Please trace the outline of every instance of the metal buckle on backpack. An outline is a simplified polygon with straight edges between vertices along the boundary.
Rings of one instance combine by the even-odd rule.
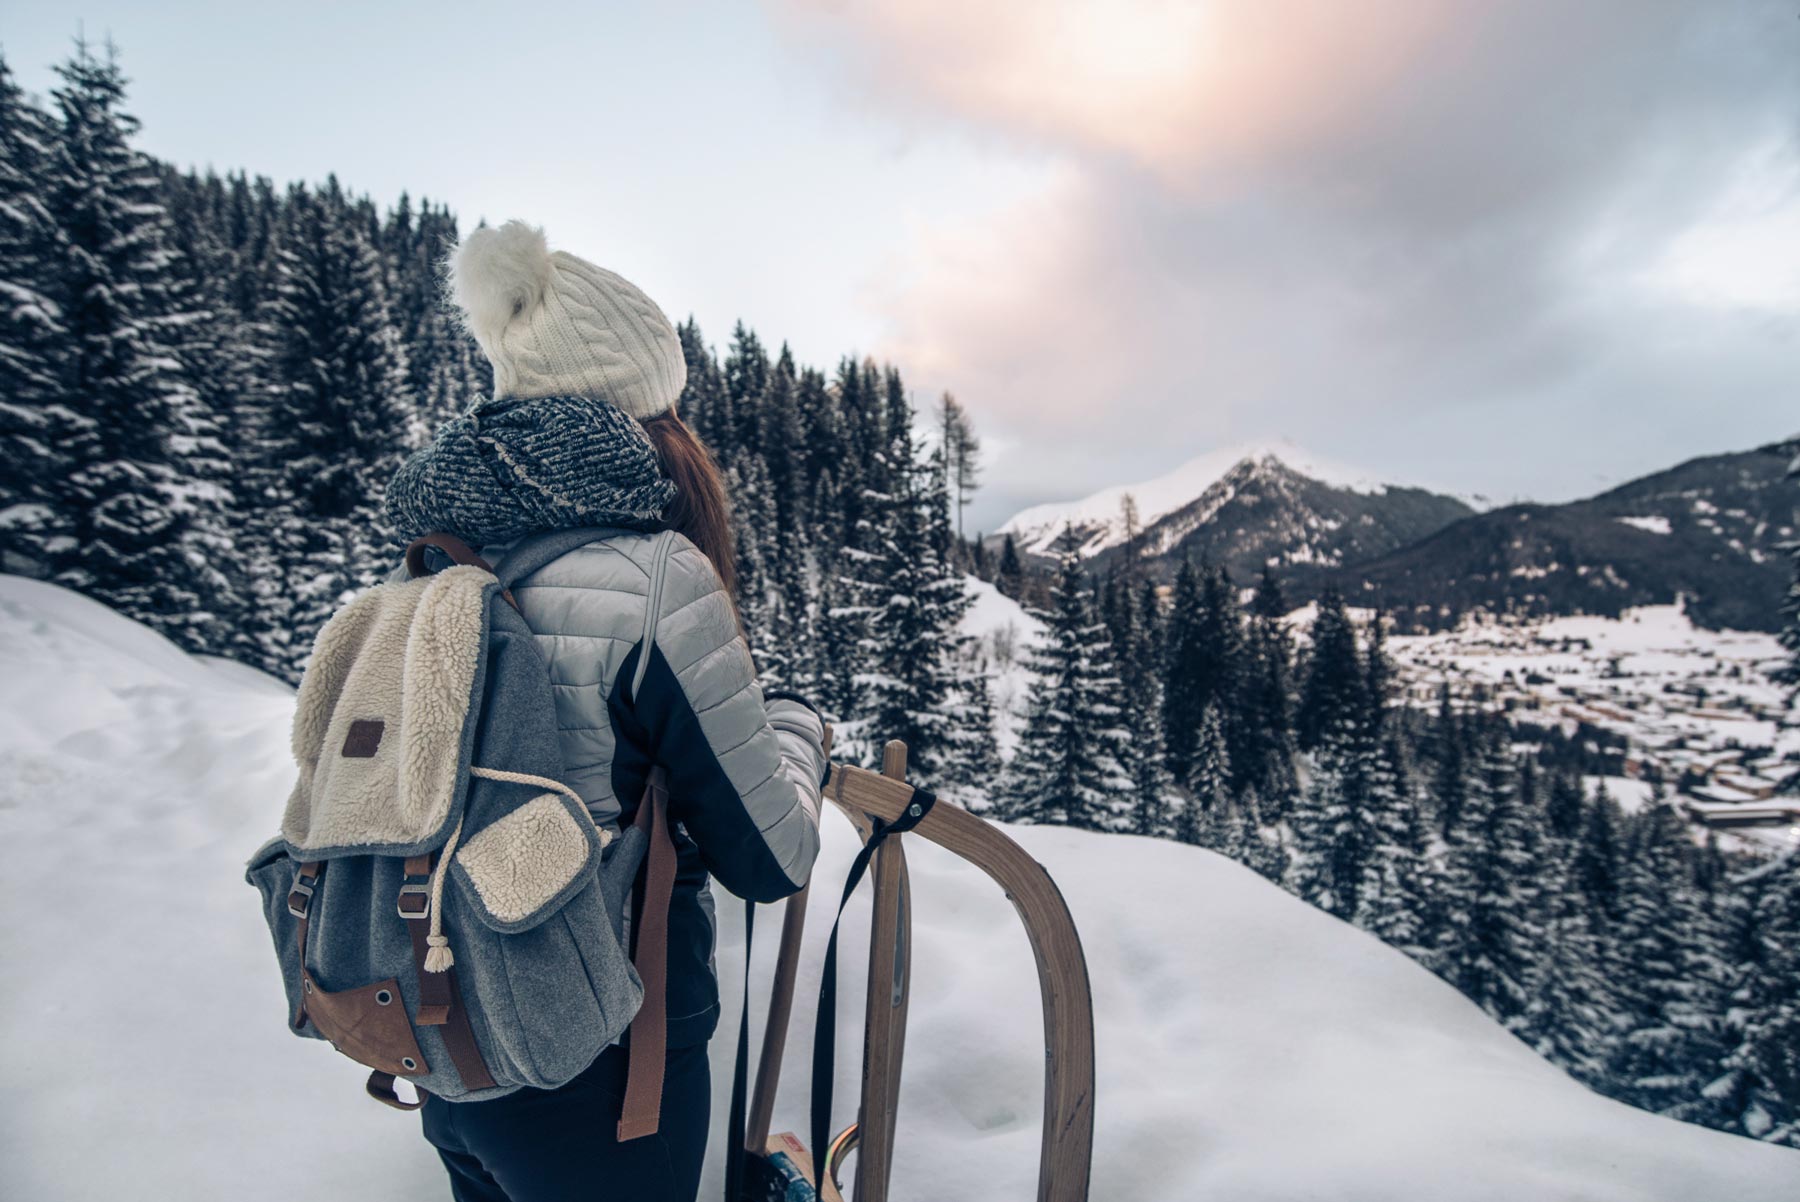
[[[402,918],[411,921],[429,919],[431,912],[430,888],[428,883],[402,883],[396,903],[397,914]],[[420,908],[416,910],[409,910],[406,905],[406,900],[409,895],[421,898]]]
[[[315,878],[297,876],[287,899],[287,906],[291,915],[298,919],[306,919],[314,891]],[[302,899],[297,903],[296,898]]]

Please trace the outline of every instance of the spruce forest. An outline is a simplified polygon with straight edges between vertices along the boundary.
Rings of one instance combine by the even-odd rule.
[[[811,367],[740,324],[719,353],[691,318],[680,327],[690,375],[680,410],[717,455],[734,491],[740,608],[764,682],[811,695],[836,724],[838,757],[872,763],[886,738],[908,742],[913,776],[957,802],[1010,822],[1053,823],[1186,842],[1225,854],[1423,962],[1549,1059],[1603,1094],[1680,1119],[1800,1148],[1800,857],[1758,863],[1700,845],[1667,799],[1632,815],[1582,779],[1597,772],[1583,738],[1524,737],[1489,707],[1443,702],[1433,713],[1395,703],[1380,619],[1358,623],[1328,591],[1303,643],[1290,626],[1278,568],[1246,581],[1193,561],[1162,589],[1127,558],[1096,578],[1068,545],[1053,572],[1026,570],[1011,547],[991,559],[960,520],[981,472],[973,418],[949,395],[920,406],[896,367],[853,356]],[[400,549],[380,517],[383,483],[403,457],[487,387],[487,368],[442,301],[438,264],[458,236],[446,206],[404,198],[386,211],[331,179],[316,186],[176,171],[136,150],[125,81],[114,55],[77,48],[46,101],[25,95],[0,64],[0,548],[5,570],[68,585],[160,631],[181,646],[296,681],[317,629],[344,598],[387,575]],[[1031,681],[1016,752],[1002,762],[989,683],[997,648],[959,634],[974,575],[1037,612],[1049,633],[1025,654]]]

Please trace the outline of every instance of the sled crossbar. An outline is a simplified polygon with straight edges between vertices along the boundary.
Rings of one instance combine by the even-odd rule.
[[[941,799],[911,831],[978,867],[1002,888],[1021,918],[1036,963],[1043,1008],[1045,1052],[1045,1096],[1037,1202],[1085,1202],[1088,1196],[1093,1130],[1094,1050],[1091,989],[1081,942],[1066,904],[1050,875],[998,826]],[[877,851],[861,1101],[858,1126],[855,1202],[887,1202],[910,983],[910,890],[900,836],[892,835]],[[806,903],[804,892],[789,899],[763,1047],[749,1113],[746,1145],[760,1155],[769,1146],[769,1129],[792,998]],[[896,740],[885,748],[883,774],[833,762],[825,792],[867,839],[874,818],[889,823],[901,817],[914,795],[904,780],[906,747]],[[814,1162],[824,1161],[823,1149],[812,1149]]]

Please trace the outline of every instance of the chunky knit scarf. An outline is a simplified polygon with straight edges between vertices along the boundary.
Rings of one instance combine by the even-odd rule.
[[[617,525],[635,529],[656,529],[677,489],[660,473],[653,445],[637,422],[607,401],[580,397],[488,398],[441,428],[431,446],[412,455],[398,470],[386,490],[384,510],[399,535],[409,540],[428,531],[449,531],[474,546],[508,542],[529,533],[572,527]]]

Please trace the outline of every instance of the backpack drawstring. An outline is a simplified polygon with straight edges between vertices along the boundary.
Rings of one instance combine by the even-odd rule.
[[[459,820],[446,842],[433,872],[430,887],[431,918],[427,941],[428,949],[422,966],[427,973],[443,973],[454,966],[454,956],[447,937],[442,934],[442,893],[445,876],[459,841],[463,823]]]

